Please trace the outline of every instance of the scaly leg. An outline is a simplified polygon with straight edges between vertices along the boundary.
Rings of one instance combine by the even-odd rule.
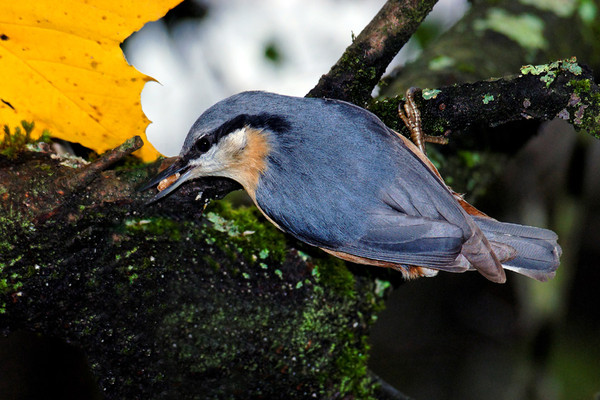
[[[423,154],[426,154],[425,146],[425,142],[444,144],[448,144],[448,139],[440,136],[432,136],[424,134],[422,127],[420,112],[414,101],[414,92],[420,89],[412,87],[407,90],[405,94],[406,100],[403,111],[401,106],[398,107],[398,113],[410,132],[411,139],[416,146],[420,149]]]

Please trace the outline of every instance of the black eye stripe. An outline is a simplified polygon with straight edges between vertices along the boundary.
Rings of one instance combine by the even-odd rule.
[[[248,125],[247,120],[247,114],[241,114],[226,122],[216,129],[213,134],[215,138],[215,142],[217,142],[223,137],[232,132],[242,128],[247,125]]]
[[[290,124],[285,118],[275,114],[261,113],[262,114],[255,115],[241,114],[226,122],[214,131],[215,143],[219,141],[221,137],[242,128],[246,126],[257,129],[267,129],[274,132],[284,132],[290,129]]]
[[[290,124],[284,117],[274,114],[261,113],[257,115],[241,114],[226,122],[212,132],[196,141],[192,152],[188,153],[188,158],[193,158],[209,151],[211,147],[219,142],[221,138],[229,134],[246,126],[257,129],[267,129],[273,132],[285,132],[291,128]]]

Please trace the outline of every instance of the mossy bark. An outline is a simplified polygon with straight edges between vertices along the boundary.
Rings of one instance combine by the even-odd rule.
[[[59,338],[83,349],[103,394],[109,399],[158,398],[301,398],[374,397],[378,386],[366,370],[368,330],[381,306],[385,284],[371,277],[351,274],[343,262],[325,256],[293,241],[270,225],[254,208],[233,210],[224,203],[211,205],[201,217],[204,203],[191,200],[195,196],[172,196],[159,204],[145,206],[149,196],[134,191],[157,167],[103,171],[82,189],[67,195],[55,183],[69,181],[82,170],[48,153],[23,152],[15,160],[0,159],[1,222],[0,265],[0,331],[4,334],[24,330]]]

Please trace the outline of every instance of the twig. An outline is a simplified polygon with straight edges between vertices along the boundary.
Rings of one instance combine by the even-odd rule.
[[[129,139],[119,146],[109,151],[97,160],[84,168],[74,176],[69,179],[66,183],[66,188],[70,190],[76,190],[86,186],[102,171],[106,169],[113,164],[121,160],[143,146],[143,140],[138,136]]]

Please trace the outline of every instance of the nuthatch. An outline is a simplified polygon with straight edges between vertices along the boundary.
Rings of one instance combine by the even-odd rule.
[[[162,190],[154,199],[162,198],[188,180],[208,176],[228,177],[240,183],[266,218],[282,230],[301,240],[345,260],[357,263],[394,268],[408,278],[435,275],[438,270],[453,272],[477,270],[490,281],[505,282],[505,268],[544,282],[555,275],[561,253],[555,233],[545,229],[500,222],[480,212],[446,186],[435,167],[413,143],[389,128],[372,113],[349,103],[336,100],[292,97],[255,91],[237,94],[216,104],[203,113],[190,129],[178,159],[145,187],[162,183]]]

